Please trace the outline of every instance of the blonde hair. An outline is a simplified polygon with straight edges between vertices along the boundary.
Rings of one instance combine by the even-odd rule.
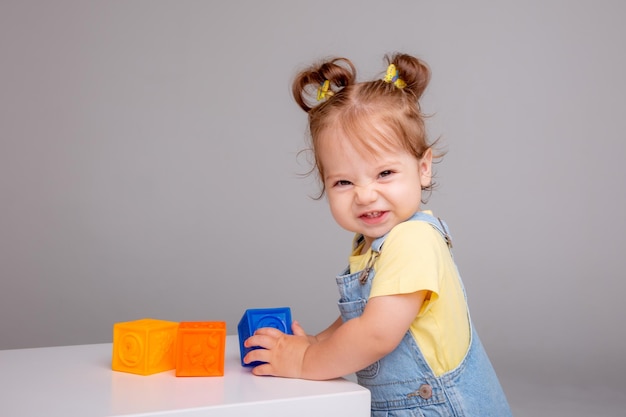
[[[338,129],[345,136],[365,152],[374,153],[378,148],[388,149],[395,146],[400,146],[419,160],[435,143],[429,143],[426,133],[424,120],[426,116],[421,112],[419,101],[430,80],[430,69],[423,61],[410,55],[400,53],[385,57],[388,65],[393,64],[397,70],[397,75],[407,85],[400,87],[381,79],[357,83],[355,66],[346,58],[333,58],[314,65],[298,73],[292,84],[292,91],[295,101],[308,115],[308,125],[315,167],[321,180],[324,176],[324,168],[319,157],[319,140],[328,129]],[[315,101],[316,91],[328,79],[330,94],[320,102]],[[319,197],[323,196],[325,191],[323,181],[321,181],[321,191]],[[444,154],[437,154],[433,158],[441,158]],[[432,184],[424,190],[432,190]]]

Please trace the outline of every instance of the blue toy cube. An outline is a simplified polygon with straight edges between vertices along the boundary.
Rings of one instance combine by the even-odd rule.
[[[263,363],[258,361],[247,364],[243,363],[243,359],[247,353],[254,349],[259,349],[259,347],[244,348],[244,341],[252,335],[257,329],[267,327],[275,328],[287,334],[293,334],[291,329],[292,325],[291,311],[289,307],[281,307],[279,308],[249,309],[245,312],[238,325],[238,331],[240,350],[241,365],[247,367],[253,367]]]

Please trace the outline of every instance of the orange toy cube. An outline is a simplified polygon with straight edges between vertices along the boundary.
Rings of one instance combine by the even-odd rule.
[[[226,334],[226,322],[181,322],[178,329],[176,344],[176,376],[224,376],[224,362]]]
[[[144,375],[148,375],[174,369],[175,365],[175,342],[178,323],[148,318],[114,324],[113,335],[113,345],[112,370]]]

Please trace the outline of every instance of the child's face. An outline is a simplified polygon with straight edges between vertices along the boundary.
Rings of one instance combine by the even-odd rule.
[[[366,243],[365,249],[369,248],[373,240],[389,232],[393,227],[409,218],[419,210],[422,194],[422,186],[430,186],[431,178],[432,152],[430,148],[420,160],[399,146],[388,150],[380,149],[374,154],[360,153],[347,138],[329,132],[319,142],[319,151],[318,156],[324,169],[324,184],[332,215],[338,224],[346,230],[361,234],[365,237]]]

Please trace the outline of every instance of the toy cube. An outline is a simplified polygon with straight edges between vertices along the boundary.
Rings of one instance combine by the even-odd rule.
[[[114,324],[113,336],[112,370],[144,375],[148,375],[174,369],[175,367],[174,353],[176,334],[178,326],[177,322],[166,321],[148,318]]]
[[[178,330],[176,344],[176,376],[224,376],[224,370],[226,331],[226,322],[180,322]]]
[[[254,349],[258,349],[259,347],[244,348],[244,341],[253,334],[257,329],[267,327],[275,328],[287,334],[292,334],[292,325],[291,312],[289,307],[282,307],[278,308],[252,309],[246,310],[238,325],[238,332],[240,349],[241,365],[247,367],[253,367],[263,363],[258,361],[247,364],[242,361],[247,353]]]

